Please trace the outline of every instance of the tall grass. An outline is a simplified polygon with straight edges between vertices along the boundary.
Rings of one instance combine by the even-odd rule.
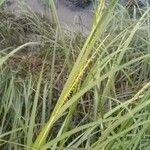
[[[33,149],[37,150],[56,149],[91,149],[96,150],[103,149],[110,150],[131,149],[135,150],[140,149],[149,149],[150,123],[149,117],[150,97],[150,66],[149,62],[150,58],[149,47],[149,8],[146,8],[140,18],[136,19],[137,17],[131,18],[127,10],[121,7],[116,7],[117,0],[112,0],[107,9],[104,6],[105,1],[100,1],[99,5],[95,14],[94,22],[91,31],[87,37],[79,33],[75,33],[72,37],[62,31],[59,24],[53,1],[49,1],[54,10],[55,25],[51,24],[48,20],[28,11],[24,11],[23,15],[17,18],[3,11],[1,12],[0,33],[0,69],[0,149]]]

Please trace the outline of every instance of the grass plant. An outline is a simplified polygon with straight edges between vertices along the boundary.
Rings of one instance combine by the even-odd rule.
[[[118,0],[112,0],[109,5],[105,8],[105,1],[100,1],[96,12],[91,31],[88,36],[77,32],[73,34],[69,31],[65,32],[61,29],[54,5],[54,1],[49,1],[50,6],[53,8],[53,17],[55,21],[53,24],[47,19],[35,13],[28,9],[23,11],[21,16],[17,17],[5,11],[2,7],[0,13],[0,112],[0,149],[16,150],[21,149],[30,150],[47,150],[70,149],[115,150],[126,149],[136,150],[141,149],[146,150],[150,150],[150,127],[150,62],[150,47],[149,43],[150,39],[149,19],[150,15],[150,11],[148,7],[140,10],[141,16],[136,17],[134,12],[133,19],[125,8],[116,5]],[[1,5],[5,1],[0,1]]]

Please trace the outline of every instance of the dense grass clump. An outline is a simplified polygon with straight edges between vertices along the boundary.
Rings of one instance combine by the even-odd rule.
[[[28,149],[42,150],[51,149],[89,149],[98,150],[102,149],[111,150],[129,149],[136,150],[141,149],[150,150],[150,119],[150,36],[150,12],[148,7],[141,10],[140,16],[137,17],[135,12],[132,16],[125,8],[119,7],[115,7],[117,0],[112,0],[110,4],[105,8],[105,2],[102,0],[97,9],[93,23],[93,26],[89,35],[83,35],[80,33],[62,30],[59,24],[53,1],[50,3],[54,11],[54,17],[55,23],[52,24],[49,20],[29,11],[25,11],[18,17],[1,9],[0,14],[0,97],[0,149],[11,149],[9,150]]]

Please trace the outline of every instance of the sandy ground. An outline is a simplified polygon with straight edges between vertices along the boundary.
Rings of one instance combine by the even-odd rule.
[[[93,7],[89,6],[85,8],[84,9],[67,7],[64,2],[64,0],[57,0],[56,4],[57,12],[61,25],[66,28],[70,30],[70,29],[77,30],[84,30],[84,32],[89,31],[92,23],[93,13],[91,8]],[[23,9],[26,5],[26,3],[28,7],[35,12],[39,13],[41,15],[50,16],[50,14],[48,11],[47,3],[46,5],[44,2],[44,0],[25,0],[20,3],[20,1],[18,4],[18,0],[7,0],[6,4],[6,8],[10,11],[15,13],[16,15],[20,14],[20,10],[24,10]],[[22,9],[19,9],[20,8]]]
[[[67,0],[55,0],[56,2],[57,12],[61,25],[67,29],[80,30],[84,30],[84,32],[88,31],[90,30],[93,18],[92,6],[89,6],[83,9],[77,8],[66,7],[65,2]],[[15,13],[15,14],[19,14],[18,10],[20,10],[16,8],[21,7],[19,8],[23,9],[23,1],[25,5],[26,3],[28,7],[35,12],[40,13],[38,14],[44,15],[50,17],[50,14],[48,10],[48,6],[45,2],[45,0],[11,0],[7,0],[6,4],[6,8],[11,11]],[[124,5],[130,0],[119,0],[120,4]],[[143,3],[150,3],[150,0],[137,0],[140,1]],[[19,3],[17,2],[19,1]]]
[[[92,24],[92,21],[93,15],[91,7],[89,7],[82,9],[72,9],[68,7],[65,6],[62,2],[62,0],[58,0],[57,9],[58,14],[60,21],[63,25],[69,25],[82,28],[89,30]]]

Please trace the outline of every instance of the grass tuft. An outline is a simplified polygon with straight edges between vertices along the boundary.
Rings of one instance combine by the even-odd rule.
[[[102,149],[111,150],[130,149],[134,150],[143,149],[149,149],[150,123],[150,53],[149,46],[150,36],[149,21],[150,11],[148,7],[141,10],[138,18],[134,12],[134,17],[124,8],[116,5],[117,1],[113,0],[106,8],[103,0],[99,2],[91,31],[88,36],[77,32],[70,33],[70,31],[64,32],[61,28],[54,5],[54,1],[49,1],[49,4],[53,11],[53,18],[55,23],[52,24],[49,20],[34,13],[29,9],[22,11],[22,15],[16,16],[0,8],[0,107],[0,149],[12,149],[16,150],[20,149],[43,150],[50,149],[54,150],[59,149],[92,149],[97,150]],[[1,5],[4,1],[0,1],[0,7]]]

